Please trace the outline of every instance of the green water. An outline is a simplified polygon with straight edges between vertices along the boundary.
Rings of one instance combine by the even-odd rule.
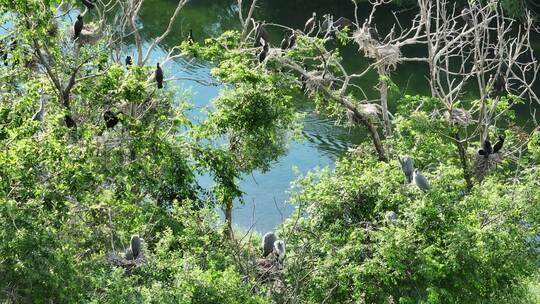
[[[234,211],[233,219],[236,224],[243,228],[253,227],[261,232],[272,229],[294,210],[287,202],[290,182],[295,179],[294,168],[303,173],[316,167],[333,166],[335,160],[351,147],[365,140],[365,135],[361,129],[349,129],[336,126],[332,120],[314,113],[311,105],[303,100],[298,100],[298,110],[307,113],[305,121],[305,141],[291,143],[288,153],[279,159],[268,173],[256,172],[244,178],[241,187],[244,192],[245,205],[239,207]],[[238,8],[235,0],[192,0],[181,13],[170,36],[161,43],[162,49],[155,53],[151,65],[165,56],[164,50],[178,44],[186,36],[189,29],[193,29],[196,40],[218,35],[225,30],[239,28]],[[316,1],[294,0],[261,0],[255,18],[302,29],[306,19],[315,11],[321,16],[327,13],[333,14],[336,18],[342,16],[354,20],[354,9],[349,0],[322,0]],[[140,23],[142,27],[142,35],[147,39],[159,36],[167,26],[168,20],[178,1],[166,0],[147,0],[141,12]],[[401,64],[392,75],[393,81],[401,88],[402,94],[429,94],[429,89],[424,75],[427,71],[427,66],[419,63]],[[164,68],[169,77],[173,75],[208,79],[210,66],[206,62],[197,61],[188,64],[184,59],[178,60],[167,64]],[[208,104],[219,92],[220,87],[207,87],[194,82],[180,81],[175,84],[181,88],[189,88],[193,94],[191,101],[199,109]],[[363,71],[370,63],[359,54],[355,45],[351,44],[341,49],[347,69],[351,71]],[[381,34],[389,31],[394,21],[392,10],[402,10],[397,8],[388,7],[376,14],[377,26]],[[373,87],[377,82],[377,75],[372,73],[358,83],[370,98],[375,98],[377,94]],[[281,41],[280,30],[270,31],[272,36],[271,43],[276,45]],[[405,24],[413,18],[413,11],[404,11],[399,16]],[[360,23],[370,12],[369,6],[362,5],[359,12]],[[212,182],[208,176],[201,176],[200,183],[204,186],[211,186]],[[200,115],[197,110],[190,115],[196,120]],[[398,96],[391,96],[393,107]],[[414,54],[415,49],[405,51]]]

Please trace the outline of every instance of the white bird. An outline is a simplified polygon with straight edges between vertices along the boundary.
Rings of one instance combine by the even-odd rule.
[[[430,188],[430,184],[426,178],[426,177],[421,174],[416,168],[414,171],[413,179],[418,188],[425,192],[429,190]]]
[[[406,155],[402,155],[404,156],[399,156],[399,160],[401,167],[401,168],[407,179],[407,182],[410,183],[412,182],[414,170],[414,163],[412,158]]]
[[[263,253],[263,257],[266,257],[272,252],[274,244],[275,243],[277,239],[276,235],[272,232],[268,232],[263,236],[262,245]]]
[[[282,264],[285,257],[286,250],[285,246],[285,242],[282,240],[276,240],[274,244],[274,252],[276,253],[277,261],[281,264]]]

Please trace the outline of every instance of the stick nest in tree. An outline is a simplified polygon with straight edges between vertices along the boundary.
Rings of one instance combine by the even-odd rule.
[[[495,154],[491,154],[486,158],[482,155],[476,154],[476,157],[474,165],[475,176],[478,181],[481,181],[488,172],[496,167],[503,159],[502,155],[499,153],[493,153]]]
[[[456,125],[462,127],[466,127],[470,125],[473,121],[472,116],[469,111],[459,108],[455,108],[450,111],[445,112],[445,117],[448,122],[452,125]]]
[[[306,91],[311,95],[315,94],[322,89],[330,87],[336,79],[332,74],[327,71],[325,74],[323,71],[311,71],[306,74],[305,78],[305,83]]]
[[[378,63],[376,64],[395,69],[397,64],[401,62],[402,54],[398,46],[393,44],[382,44],[375,40],[370,37],[367,27],[364,27],[359,29],[353,33],[353,39],[358,45],[360,50],[364,51],[366,57],[375,59]]]

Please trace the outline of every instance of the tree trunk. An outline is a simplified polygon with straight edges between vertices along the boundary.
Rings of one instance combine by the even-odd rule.
[[[468,162],[466,154],[466,148],[460,138],[459,133],[460,132],[456,132],[454,136],[460,159],[466,184],[466,188],[470,191],[472,189],[473,185],[472,179],[472,175]]]

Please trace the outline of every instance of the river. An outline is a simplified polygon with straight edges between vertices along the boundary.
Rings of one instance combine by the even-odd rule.
[[[305,141],[291,143],[287,154],[281,157],[267,173],[258,172],[245,176],[241,183],[245,204],[237,206],[233,213],[233,222],[241,229],[253,228],[263,233],[273,229],[292,213],[294,207],[287,203],[290,184],[296,177],[298,173],[303,174],[317,167],[334,166],[335,161],[351,147],[365,140],[365,133],[360,129],[351,129],[334,125],[334,121],[315,113],[310,103],[300,98],[297,102],[298,110],[306,113],[304,128]],[[218,35],[226,30],[239,28],[236,0],[192,0],[182,11],[170,36],[162,42],[160,50],[154,54],[150,64],[160,60],[164,55],[163,50],[176,45],[186,37],[188,30],[192,27],[196,41],[200,41],[205,38]],[[320,16],[330,13],[337,17],[343,16],[354,20],[353,7],[349,0],[327,0],[311,1],[289,0],[261,0],[254,18],[301,29],[314,10]],[[169,16],[174,10],[177,1],[167,0],[146,0],[141,13],[142,34],[145,39],[159,36],[167,26]],[[417,63],[401,64],[391,77],[401,89],[403,94],[429,94],[429,88],[424,77],[427,67]],[[184,88],[192,92],[191,101],[196,109],[189,115],[195,120],[201,117],[197,110],[207,105],[219,92],[219,87],[201,85],[195,82],[183,80],[176,83],[179,88]],[[170,62],[164,68],[169,77],[174,75],[208,79],[210,68],[207,62],[197,61],[189,63],[182,59]],[[341,49],[346,67],[352,71],[361,71],[370,63],[358,53],[356,45],[351,44]],[[384,33],[388,31],[394,21],[391,11],[402,10],[398,8],[382,9],[376,17],[379,32]],[[377,75],[372,73],[363,79],[361,85],[371,99],[377,94],[373,88],[377,81]],[[210,187],[213,181],[207,176],[202,176],[198,179],[203,187]],[[361,5],[359,19],[363,20],[369,13],[369,5]],[[399,13],[403,21],[411,20],[414,12],[404,10]],[[276,46],[281,40],[281,32],[271,32],[272,42]],[[400,96],[390,96],[394,102]]]

